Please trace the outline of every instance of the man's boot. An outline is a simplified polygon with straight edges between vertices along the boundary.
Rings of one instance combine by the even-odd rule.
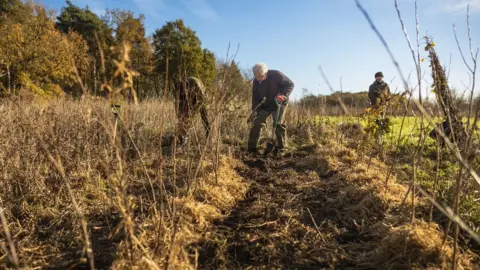
[[[274,152],[273,154],[275,158],[282,158],[286,156],[286,152],[285,148],[275,148]]]
[[[177,143],[178,147],[183,148],[187,145],[188,141],[188,137],[186,136],[180,135],[182,136],[179,136]]]
[[[254,148],[249,148],[247,151],[247,156],[254,158],[256,158],[259,154],[258,149]]]

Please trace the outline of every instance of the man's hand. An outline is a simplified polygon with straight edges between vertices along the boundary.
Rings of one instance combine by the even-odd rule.
[[[253,123],[256,119],[258,115],[258,114],[257,110],[253,110],[251,114],[247,120],[247,122],[251,127],[253,124]]]
[[[287,101],[287,97],[283,95],[278,95],[277,97],[276,95],[276,101],[279,103],[283,103],[286,99]]]

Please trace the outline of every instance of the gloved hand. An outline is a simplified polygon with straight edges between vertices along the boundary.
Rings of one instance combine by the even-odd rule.
[[[278,95],[277,94],[276,99],[278,103],[282,103],[287,100],[287,97],[283,95]]]
[[[257,110],[256,110],[252,111],[252,112],[247,121],[247,123],[252,124],[253,124],[253,122],[256,118],[258,114]]]

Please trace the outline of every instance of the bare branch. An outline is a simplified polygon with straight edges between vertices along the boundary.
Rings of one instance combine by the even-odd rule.
[[[384,47],[387,51],[400,76],[406,90],[408,89],[408,85],[398,62],[394,56],[391,50],[383,36],[379,31],[373,22],[368,13],[360,3],[359,0],[355,0],[357,6],[364,16],[370,25],[370,26],[382,43]]]
[[[322,68],[323,67],[319,66],[319,69],[322,76],[330,90],[333,94],[335,92],[334,88],[333,88],[328,79],[324,73]],[[337,94],[337,99],[341,106],[342,110],[343,110],[345,115],[350,115],[350,113],[348,109],[344,103]]]
[[[450,76],[451,68],[452,54],[450,53],[449,61],[448,70],[447,80],[449,80]]]
[[[461,48],[457,35],[456,31],[456,27],[454,23],[453,26],[454,35],[459,51],[464,62],[464,63],[469,70],[469,71],[473,73],[473,70],[467,62],[464,56],[463,51]]]
[[[424,196],[439,210],[452,221],[459,225],[462,229],[468,233],[476,242],[480,243],[480,236],[477,234],[470,228],[465,223],[458,215],[454,213],[452,209],[449,207],[444,207],[437,202],[433,197],[420,186],[416,184],[416,187],[422,194]]]
[[[473,137],[473,133],[479,114],[478,108],[476,109],[473,125],[470,126],[472,113],[473,113],[473,99],[475,90],[476,82],[477,59],[478,53],[478,48],[475,56],[474,57],[472,49],[471,32],[469,16],[470,6],[469,4],[467,7],[467,26],[468,30],[469,46],[473,64],[473,69],[468,65],[464,59],[465,64],[471,73],[472,86],[470,94],[469,103],[469,109],[467,119],[467,127],[469,136],[464,146],[464,153],[466,153],[470,147]],[[454,29],[455,36],[458,45],[458,40],[456,34],[455,27]],[[460,50],[462,57],[463,57],[463,54]],[[460,45],[459,48],[460,49]]]
[[[419,97],[422,103],[422,99],[421,92],[422,88],[421,84],[422,78],[421,61],[420,52],[420,30],[418,14],[418,5],[417,0],[415,2],[415,9],[416,27],[417,47],[417,62],[416,62],[418,78],[419,90]],[[422,126],[423,124],[423,119],[422,121]]]
[[[1,222],[7,241],[10,248],[10,253],[9,251],[8,256],[11,262],[15,267],[17,269],[19,269],[19,263],[18,258],[16,252],[15,245],[11,237],[11,235],[8,226],[7,221],[4,215],[4,210],[1,206],[0,209],[0,216]]]
[[[476,64],[476,60],[478,53],[478,47],[475,55],[476,56],[474,56],[472,48],[472,39],[471,35],[470,18],[470,4],[468,4],[467,7],[467,26],[468,32],[469,44],[470,52],[472,59],[474,63],[475,64]]]
[[[412,45],[408,34],[399,9],[398,6],[398,1],[396,0],[394,2],[398,17],[402,27],[403,32],[407,41],[409,47],[412,54],[413,60],[415,64],[417,69],[417,74],[418,72],[418,62]],[[418,32],[419,27],[418,24],[418,16],[417,18],[417,34]],[[417,36],[417,43],[419,42],[418,39],[418,33]],[[416,1],[415,3],[415,8],[416,6]]]

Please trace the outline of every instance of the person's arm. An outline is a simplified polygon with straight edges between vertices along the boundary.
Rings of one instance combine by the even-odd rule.
[[[257,101],[259,100],[258,94],[258,90],[257,92],[254,82],[252,82],[252,110],[254,110],[256,106],[261,102]]]
[[[375,93],[373,87],[373,85],[370,85],[369,88],[368,92],[368,96],[370,101],[370,105],[372,105],[376,104],[375,100],[376,98]]]
[[[206,137],[208,137],[210,133],[210,124],[209,122],[207,110],[204,103],[200,109],[200,113],[203,124],[205,129]]]
[[[288,97],[290,95],[294,88],[294,84],[292,80],[286,76],[286,75],[279,71],[278,73],[279,75],[280,84],[281,86],[280,91],[278,95],[282,95]]]

